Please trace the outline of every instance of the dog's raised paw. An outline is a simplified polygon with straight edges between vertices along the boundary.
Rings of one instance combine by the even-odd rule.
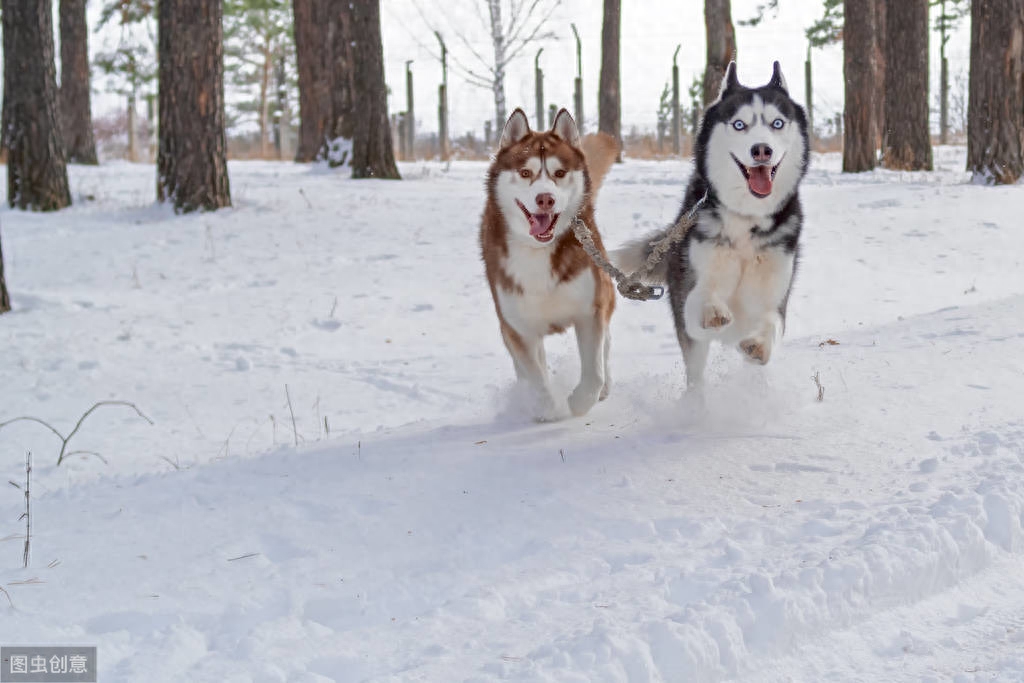
[[[771,349],[770,345],[755,339],[748,339],[740,342],[739,346],[741,351],[752,361],[763,365],[767,363],[770,357]]]
[[[732,316],[728,309],[708,303],[703,306],[702,313],[702,327],[705,329],[719,329],[729,325],[732,321]]]

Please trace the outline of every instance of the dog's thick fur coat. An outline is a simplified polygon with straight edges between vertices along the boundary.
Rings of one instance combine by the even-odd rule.
[[[696,221],[683,240],[673,246],[651,279],[667,283],[678,340],[683,353],[688,385],[701,384],[711,340],[734,345],[751,361],[766,364],[784,327],[787,305],[796,267],[803,217],[798,190],[809,163],[806,113],[789,95],[777,61],[769,84],[754,89],[739,85],[735,63],[730,64],[718,98],[704,113],[695,146],[695,166],[679,216],[688,215],[706,194],[706,202],[697,210]],[[650,253],[651,244],[667,234],[663,232],[626,246],[612,257],[625,272],[634,272]]]
[[[609,277],[594,265],[570,229],[571,218],[578,215],[592,229],[597,247],[604,251],[594,218],[594,195],[617,155],[617,144],[609,135],[598,135],[581,140],[574,121],[564,108],[557,116],[551,131],[531,132],[525,112],[517,108],[504,128],[498,151],[487,175],[487,198],[479,234],[482,256],[504,343],[512,357],[517,378],[529,386],[533,395],[533,413],[540,420],[556,419],[562,411],[550,388],[543,337],[574,327],[581,360],[581,379],[567,401],[573,415],[582,415],[609,393],[610,379],[608,364],[609,343],[609,321],[615,305],[614,288]]]

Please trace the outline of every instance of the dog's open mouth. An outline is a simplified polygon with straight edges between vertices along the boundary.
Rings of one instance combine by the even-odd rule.
[[[530,235],[534,237],[538,242],[546,243],[552,240],[554,236],[554,228],[560,214],[554,213],[531,213],[523,204],[517,200],[517,204],[530,224]]]
[[[765,198],[771,194],[773,182],[778,169],[784,158],[780,159],[779,163],[772,166],[765,164],[760,164],[753,166],[746,166],[733,155],[734,160],[746,179],[750,192],[755,196],[759,198]]]

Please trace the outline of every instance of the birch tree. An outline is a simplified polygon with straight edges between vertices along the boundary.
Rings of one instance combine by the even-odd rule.
[[[431,0],[429,7],[424,7],[423,0],[417,0],[416,7],[420,15],[432,30],[456,37],[459,44],[458,53],[454,49],[449,53],[454,70],[472,85],[492,91],[495,111],[495,130],[502,130],[507,118],[505,80],[507,67],[531,45],[541,41],[557,38],[556,34],[547,28],[555,11],[562,5],[562,0],[463,0],[462,5]],[[477,48],[478,38],[484,35],[488,37],[492,47],[491,55]],[[447,26],[435,26],[435,19],[449,17]],[[467,19],[471,7],[477,23]],[[453,4],[463,9],[452,8]],[[467,56],[459,56],[463,51]]]

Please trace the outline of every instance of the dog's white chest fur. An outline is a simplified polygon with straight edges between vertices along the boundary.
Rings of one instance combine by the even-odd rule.
[[[704,234],[718,239],[690,242],[689,259],[696,278],[694,303],[689,306],[691,318],[688,322],[687,332],[695,337],[716,337],[728,343],[735,343],[753,335],[773,337],[781,330],[781,319],[778,313],[778,306],[788,290],[793,275],[794,257],[781,249],[762,249],[755,243],[754,232],[772,219],[744,216],[723,209],[719,220],[702,216],[701,230]],[[707,306],[729,313],[730,322],[720,327],[708,328]]]
[[[573,325],[582,317],[593,315],[593,305],[595,294],[595,284],[591,269],[585,268],[568,282],[560,282],[552,269],[551,251],[512,243],[503,265],[505,270],[522,289],[522,293],[498,289],[498,302],[502,315],[508,324],[522,334],[547,335],[553,327],[565,328]]]

